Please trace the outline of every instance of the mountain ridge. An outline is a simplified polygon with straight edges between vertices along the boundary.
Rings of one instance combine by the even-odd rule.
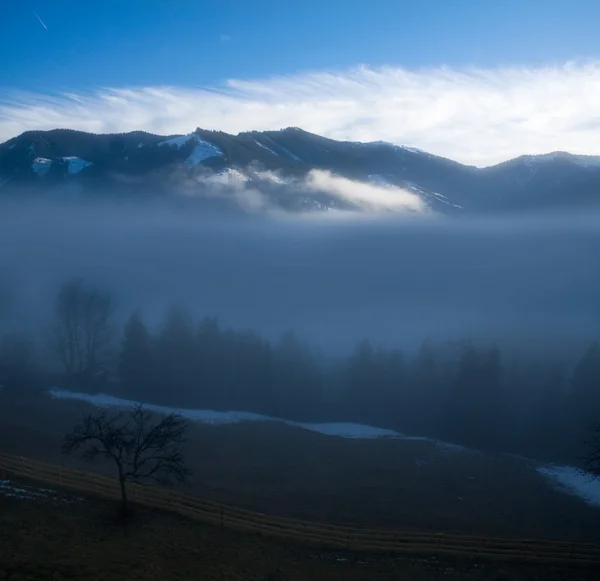
[[[158,135],[142,131],[100,134],[69,129],[35,130],[29,131],[0,144],[0,194],[10,186],[15,188],[52,189],[66,184],[73,185],[82,193],[135,186],[142,193],[150,189],[164,193],[185,186],[187,192],[204,191],[213,176],[225,176],[219,183],[232,185],[231,177],[267,191],[269,196],[296,209],[333,209],[337,204],[326,192],[303,191],[296,201],[282,191],[293,182],[296,186],[312,172],[319,171],[373,187],[412,192],[432,211],[446,213],[495,212],[550,209],[565,207],[597,207],[600,200],[600,157],[557,152],[539,155],[525,155],[483,168],[468,165],[411,147],[380,141],[371,142],[337,141],[292,126],[281,130],[240,132],[236,135],[198,128],[189,134]],[[277,174],[266,186],[264,177],[269,172]]]

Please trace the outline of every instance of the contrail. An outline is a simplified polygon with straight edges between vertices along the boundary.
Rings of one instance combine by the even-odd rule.
[[[48,28],[37,13],[36,14],[35,9],[33,12],[36,17],[39,20],[40,24],[44,27],[44,29],[48,30]]]

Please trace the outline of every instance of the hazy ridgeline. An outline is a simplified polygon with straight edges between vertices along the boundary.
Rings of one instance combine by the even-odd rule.
[[[591,423],[600,419],[600,349],[596,343],[600,313],[600,227],[586,216],[547,216],[495,219],[416,217],[243,217],[176,207],[160,202],[145,205],[91,202],[42,203],[38,201],[3,202],[0,215],[0,325],[5,336],[1,353],[4,392],[28,393],[54,385],[113,393],[150,402],[189,407],[244,410],[308,421],[353,421],[390,427],[410,433],[435,436],[466,445],[572,461],[581,453]]]

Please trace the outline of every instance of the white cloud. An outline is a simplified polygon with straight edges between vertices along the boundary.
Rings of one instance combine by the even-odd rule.
[[[321,170],[313,170],[301,178],[294,178],[270,171],[254,171],[253,176],[269,187],[265,188],[260,184],[248,182],[248,177],[235,169],[225,174],[215,174],[209,171],[201,173],[192,178],[176,171],[172,176],[176,191],[188,196],[208,196],[228,198],[234,200],[244,209],[251,212],[267,213],[280,216],[289,213],[269,197],[269,193],[290,198],[302,199],[311,194],[320,193],[335,197],[342,202],[350,203],[353,208],[360,208],[360,215],[371,216],[377,214],[389,215],[389,213],[410,215],[433,216],[431,210],[418,195],[408,190],[393,186],[383,186],[352,180]],[[337,208],[330,214],[348,216],[358,213],[354,210],[341,210]],[[315,207],[306,208],[307,215],[314,216]],[[295,210],[291,213],[298,217],[299,211]],[[197,189],[198,183],[206,187],[201,189]]]
[[[403,211],[426,212],[426,206],[419,196],[407,190],[395,187],[384,187],[348,179],[340,176],[336,176],[327,171],[313,170],[307,175],[306,186],[313,191],[323,191],[360,206],[365,210],[379,211],[383,210],[392,211]]]
[[[72,128],[95,132],[117,132],[141,129],[162,134],[187,133],[196,126],[235,133],[251,129],[262,130],[296,126],[333,138],[362,141],[383,140],[413,146],[466,163],[483,166],[523,154],[538,154],[560,149],[582,154],[600,154],[596,132],[600,125],[600,61],[541,68],[464,69],[435,68],[412,71],[392,67],[375,69],[364,67],[338,72],[315,72],[250,81],[231,80],[218,87],[194,88],[162,87],[100,90],[94,94],[28,95],[6,95],[0,103],[0,140],[5,140],[29,129]]]

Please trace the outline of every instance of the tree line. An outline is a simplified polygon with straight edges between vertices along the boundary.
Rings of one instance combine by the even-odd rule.
[[[592,425],[600,419],[600,343],[592,342],[574,365],[558,362],[554,358],[508,357],[495,345],[466,340],[436,343],[426,340],[414,354],[375,346],[365,339],[347,356],[334,359],[322,356],[290,330],[273,342],[253,332],[229,329],[210,316],[197,321],[183,308],[171,308],[158,328],[150,328],[139,313],[133,313],[120,330],[114,322],[115,302],[111,295],[77,280],[64,282],[56,298],[54,325],[43,335],[61,369],[59,380],[69,388],[111,393],[137,401],[176,407],[248,411],[306,422],[341,421],[376,425],[415,435],[427,435],[472,447],[529,455],[556,461],[577,461]],[[35,373],[29,344],[19,336],[8,335],[0,346],[1,383],[5,390],[20,391],[48,380]]]

